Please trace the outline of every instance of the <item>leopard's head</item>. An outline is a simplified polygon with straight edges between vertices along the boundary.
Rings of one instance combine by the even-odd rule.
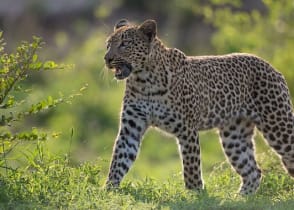
[[[156,36],[156,22],[153,20],[147,20],[140,25],[131,25],[127,20],[123,19],[123,20],[118,21],[114,27],[114,31],[107,40],[107,51],[104,58],[106,65],[109,69],[114,69],[115,76],[118,80],[122,80],[128,77],[131,73],[135,73],[144,70],[150,51],[150,47]]]

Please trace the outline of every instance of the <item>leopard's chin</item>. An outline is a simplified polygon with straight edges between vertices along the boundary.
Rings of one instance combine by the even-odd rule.
[[[115,73],[115,78],[118,80],[122,80],[126,78],[131,74],[132,70],[132,66],[130,64],[126,63],[122,64],[121,64],[117,66],[116,65],[114,69]]]

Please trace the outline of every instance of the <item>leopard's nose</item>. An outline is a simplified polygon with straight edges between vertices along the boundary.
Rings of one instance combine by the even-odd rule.
[[[113,57],[110,55],[108,54],[110,53],[106,53],[106,55],[104,57],[105,62],[108,64],[109,64],[113,61]]]

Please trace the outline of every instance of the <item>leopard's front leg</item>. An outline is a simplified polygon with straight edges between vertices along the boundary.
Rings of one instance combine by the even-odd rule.
[[[106,188],[109,189],[114,187],[118,187],[121,181],[128,171],[136,158],[138,153],[142,137],[147,127],[146,115],[140,108],[135,105],[125,105],[121,115],[121,119],[119,132],[114,146],[111,165],[109,171],[108,178],[106,184]]]
[[[186,132],[179,132],[178,137],[178,141],[182,158],[183,172],[185,183],[186,188],[188,189],[197,190],[197,191],[203,189],[203,184],[201,172],[200,153],[199,136],[197,131],[191,130],[192,131],[187,130]]]

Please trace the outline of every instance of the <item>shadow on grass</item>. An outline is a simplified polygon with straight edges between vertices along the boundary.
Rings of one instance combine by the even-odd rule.
[[[155,204],[159,209],[164,208],[176,210],[181,209],[206,209],[233,210],[237,209],[244,210],[276,209],[281,210],[294,210],[294,197],[289,199],[289,194],[287,197],[279,196],[278,191],[271,196],[263,192],[259,192],[254,195],[245,197],[234,194],[221,195],[221,196],[214,195],[214,192],[208,192],[204,190],[200,192],[194,192],[189,190],[185,190],[182,186],[173,186],[170,188],[166,185],[158,187],[153,183],[146,182],[138,184],[135,186],[131,186],[131,184],[127,184],[120,189],[118,193],[131,196],[135,202],[150,203]]]

